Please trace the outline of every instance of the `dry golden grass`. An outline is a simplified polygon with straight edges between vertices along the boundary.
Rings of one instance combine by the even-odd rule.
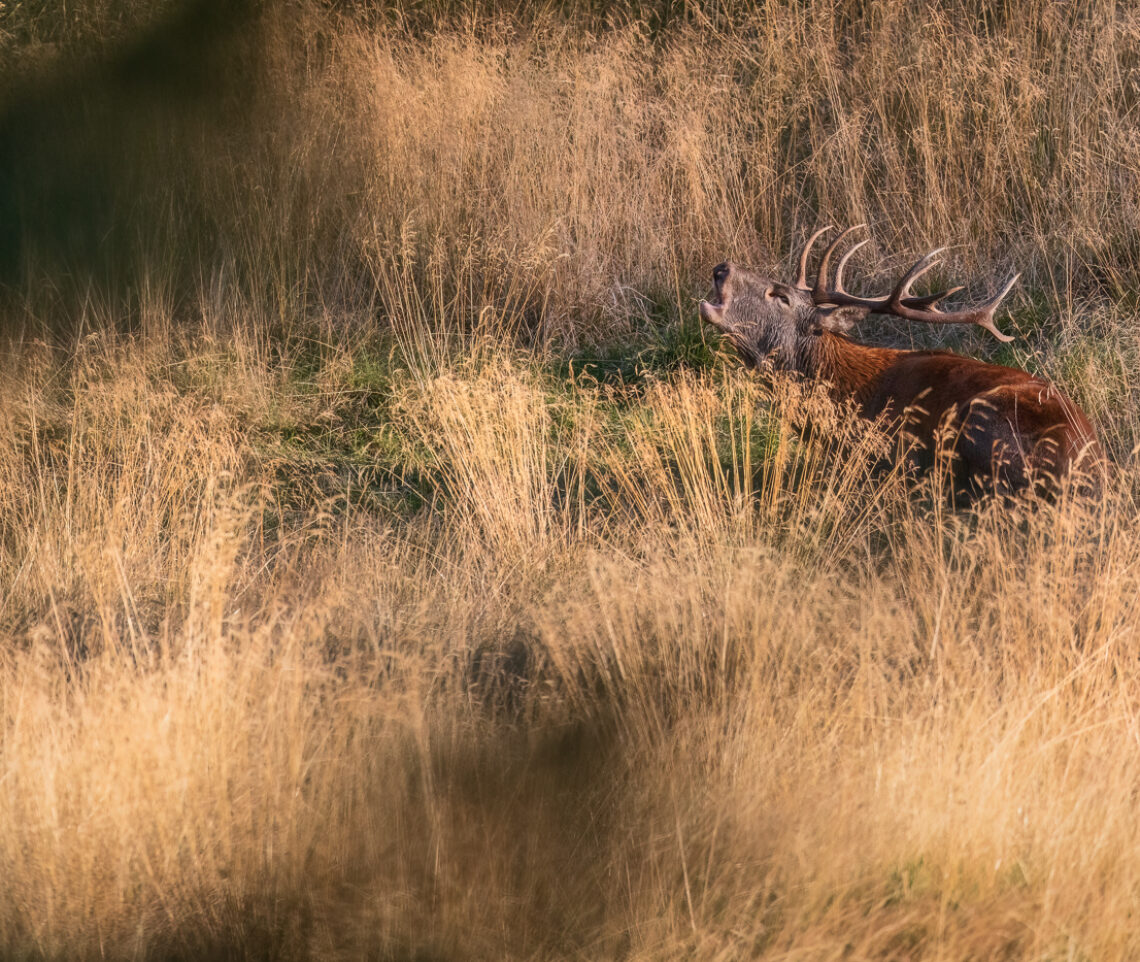
[[[556,9],[521,22],[477,4],[432,30],[405,27],[415,10],[355,19],[312,4],[269,5],[258,21],[223,23],[186,57],[202,71],[172,77],[195,93],[166,101],[157,66],[126,88],[112,70],[79,75],[20,107],[42,112],[42,123],[12,112],[0,148],[10,216],[23,209],[27,254],[45,256],[47,276],[30,271],[31,322],[76,326],[69,301],[60,309],[44,290],[78,285],[81,303],[91,275],[123,288],[131,264],[184,299],[215,285],[243,290],[286,332],[315,308],[332,311],[337,326],[424,314],[428,331],[520,328],[534,339],[569,343],[618,336],[691,312],[692,294],[725,255],[769,269],[788,265],[791,246],[822,221],[872,224],[873,242],[857,256],[855,268],[873,281],[892,274],[916,251],[952,244],[947,271],[982,288],[1022,270],[1023,334],[1033,337],[1062,312],[1087,332],[1084,308],[1089,297],[1131,298],[1140,265],[1136,113],[1140,15],[1133,7],[1096,0],[1072,4],[958,1],[725,5],[651,26],[631,16],[559,19]],[[12,32],[48,37],[80,31],[83,16],[72,9],[69,22]],[[113,29],[105,0],[85,0],[92,29]],[[160,0],[137,0],[123,21],[142,22]]]
[[[1102,503],[947,511],[871,465],[878,439],[787,385],[774,395],[743,372],[677,376],[622,398],[589,381],[559,382],[488,344],[443,370],[411,365],[391,374],[392,429],[435,493],[429,511],[365,511],[351,494],[300,508],[281,487],[280,461],[266,446],[274,416],[230,384],[278,382],[283,365],[197,345],[181,363],[141,342],[96,341],[65,362],[34,352],[4,379],[4,636],[0,860],[6,881],[0,928],[6,951],[51,956],[189,957],[224,952],[310,957],[763,956],[1129,958],[1138,950],[1129,920],[1140,878],[1133,799],[1140,783],[1134,648],[1140,614],[1139,510],[1123,484]],[[295,417],[317,424],[331,391],[295,398]],[[805,439],[792,429],[808,406],[814,431]]]
[[[53,958],[1133,959],[1139,955],[1140,793],[1140,505],[1135,182],[1140,160],[1134,125],[1140,20],[1128,6],[880,2],[777,4],[733,13],[693,7],[672,26],[483,16],[430,32],[393,18],[355,19],[300,5],[261,21],[255,110],[171,127],[174,145],[123,162],[117,190],[142,185],[130,217],[147,265],[126,293],[88,263],[30,262],[2,306],[9,331],[0,385],[0,955]],[[770,384],[712,356],[693,331],[693,298],[722,256],[785,268],[788,243],[820,220],[873,222],[877,244],[861,265],[887,274],[911,249],[953,241],[953,268],[985,285],[1016,264],[1027,277],[1010,326],[1024,335],[1011,359],[1052,376],[1093,415],[1119,469],[1101,501],[987,505],[962,513],[882,463],[888,442],[800,385]],[[605,345],[656,352],[607,376]],[[561,362],[575,345],[593,345],[594,367]]]

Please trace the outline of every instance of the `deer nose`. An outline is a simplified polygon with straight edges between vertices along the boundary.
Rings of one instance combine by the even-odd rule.
[[[727,262],[723,262],[713,269],[713,280],[715,285],[719,288],[728,277],[731,271],[731,264]]]

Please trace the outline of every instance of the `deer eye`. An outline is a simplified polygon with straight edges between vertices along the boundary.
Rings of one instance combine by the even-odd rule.
[[[790,307],[790,299],[784,291],[774,286],[768,288],[765,293],[766,298],[771,299],[777,299],[782,302],[785,307]]]

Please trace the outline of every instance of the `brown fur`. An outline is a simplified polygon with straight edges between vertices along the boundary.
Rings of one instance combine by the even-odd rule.
[[[916,441],[910,458],[923,471],[933,465],[936,433],[945,425],[952,439],[955,477],[960,487],[992,485],[1001,492],[1021,490],[1032,482],[1048,491],[1077,467],[1090,471],[1104,459],[1093,427],[1082,411],[1053,385],[1022,370],[983,362],[944,351],[907,351],[868,347],[827,331],[820,338],[815,376],[829,383],[836,399],[854,398],[866,418],[885,417]]]

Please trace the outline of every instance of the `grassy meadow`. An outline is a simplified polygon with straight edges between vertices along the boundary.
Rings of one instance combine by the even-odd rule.
[[[0,11],[0,958],[32,959],[1126,960],[1140,958],[1140,297],[1140,9],[1103,0],[802,0],[678,4],[210,3],[8,0]],[[917,486],[881,464],[888,442],[809,386],[750,375],[696,318],[713,265],[727,257],[790,278],[797,246],[816,225],[867,221],[873,239],[852,262],[866,289],[878,289],[925,250],[949,243],[945,274],[978,298],[1020,269],[1000,345],[975,330],[940,332],[875,320],[863,334],[881,343],[944,347],[1045,373],[1088,411],[1116,465],[1103,498],[949,510],[934,477]]]

